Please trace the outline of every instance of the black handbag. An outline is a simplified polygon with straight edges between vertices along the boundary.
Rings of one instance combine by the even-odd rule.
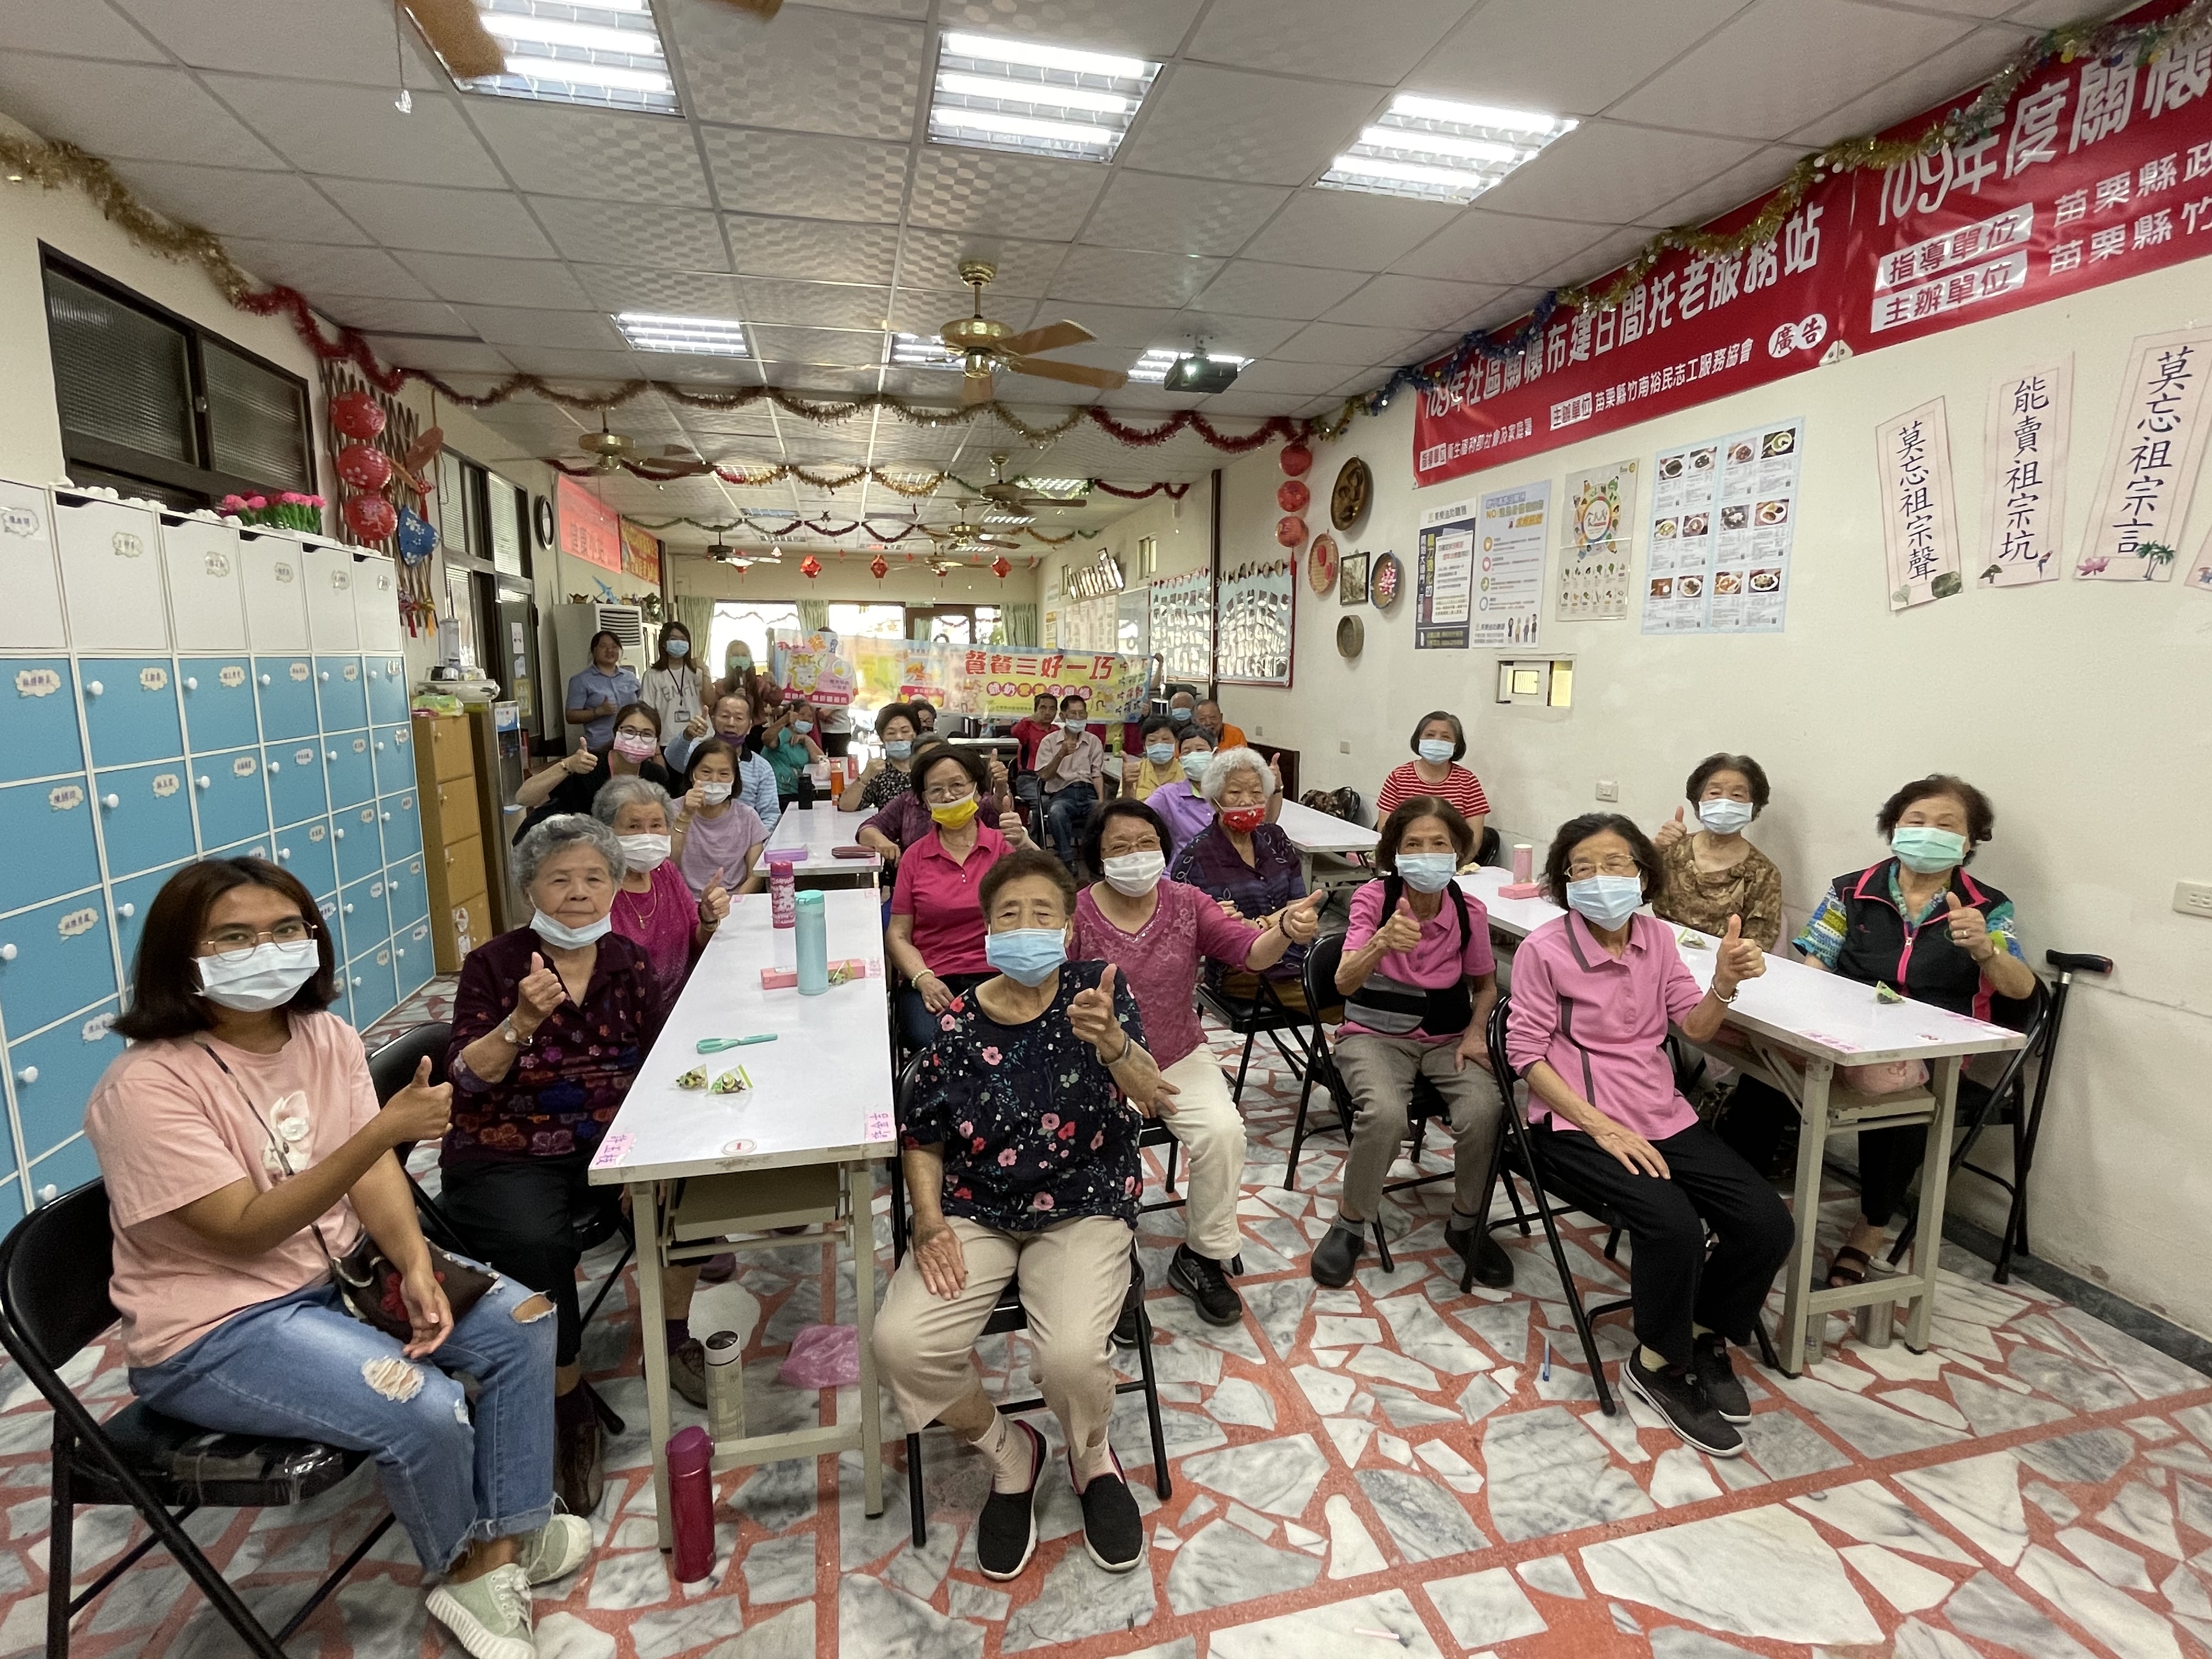
[[[413,1338],[413,1325],[402,1293],[402,1274],[365,1231],[360,1242],[343,1256],[330,1256],[333,1276],[349,1311],[358,1319],[405,1343]],[[496,1283],[495,1277],[432,1244],[428,1244],[432,1270],[445,1294],[456,1324]]]

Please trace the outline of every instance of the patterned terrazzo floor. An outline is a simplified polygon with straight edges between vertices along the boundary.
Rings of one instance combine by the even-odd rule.
[[[1206,1328],[1172,1292],[1152,1296],[1174,1496],[1156,1501],[1140,1401],[1124,1398],[1114,1432],[1154,1533],[1146,1568],[1116,1579],[1089,1564],[1062,1469],[1046,1478],[1039,1557],[1019,1583],[994,1587],[974,1571],[971,1520],[983,1486],[977,1462],[936,1432],[927,1439],[928,1548],[910,1547],[895,1413],[886,1515],[863,1518],[856,1458],[779,1464],[721,1480],[716,1566],[704,1584],[672,1587],[654,1541],[636,1331],[625,1284],[587,1335],[586,1365],[635,1428],[613,1447],[593,1561],[538,1595],[540,1650],[550,1659],[974,1659],[1051,1647],[1073,1658],[1260,1659],[1401,1649],[1415,1655],[1773,1655],[2192,1659],[2212,1651],[2212,1381],[2031,1286],[1990,1287],[1981,1264],[1957,1252],[1929,1354],[1845,1346],[1796,1382],[1754,1369],[1748,1456],[1729,1463],[1688,1451],[1638,1408],[1600,1414],[1540,1238],[1516,1245],[1517,1290],[1460,1297],[1439,1222],[1449,1188],[1426,1188],[1394,1217],[1397,1271],[1367,1265],[1353,1288],[1317,1291],[1303,1258],[1328,1207],[1341,1142],[1324,1135],[1293,1194],[1280,1188],[1296,1083],[1259,1070],[1245,1097],[1253,1138],[1242,1209],[1249,1318],[1226,1332]],[[254,1603],[283,1613],[381,1512],[368,1470],[299,1511],[205,1511],[189,1524]],[[820,1312],[829,1279],[818,1246],[750,1258],[739,1282],[702,1291],[694,1329],[748,1332],[751,1421],[770,1430],[854,1409],[773,1382],[780,1351]],[[43,1638],[47,1418],[27,1383],[0,1373],[1,1656],[36,1650]],[[380,1659],[455,1651],[423,1620],[416,1564],[395,1531],[290,1646],[319,1659]],[[176,1568],[156,1551],[80,1618],[75,1651],[88,1659],[237,1652]],[[82,1512],[77,1571],[87,1580],[138,1533],[123,1511]],[[1587,1292],[1620,1285],[1590,1228],[1573,1227],[1571,1255]],[[105,1352],[81,1357],[72,1379],[110,1408],[125,1395],[122,1372]],[[1175,1211],[1151,1214],[1140,1243],[1156,1285],[1181,1224]],[[987,1382],[999,1389],[1026,1366],[1020,1337],[987,1345]],[[1618,1320],[1603,1328],[1608,1355],[1628,1340]]]

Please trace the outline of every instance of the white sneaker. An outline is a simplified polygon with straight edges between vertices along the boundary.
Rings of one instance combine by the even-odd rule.
[[[518,1563],[523,1569],[529,1584],[535,1586],[549,1583],[573,1573],[590,1555],[592,1548],[591,1526],[583,1517],[557,1513],[545,1526],[521,1539]]]
[[[445,1626],[474,1659],[537,1659],[527,1577],[522,1566],[510,1563],[465,1583],[446,1582],[431,1592],[426,1601],[428,1613]]]

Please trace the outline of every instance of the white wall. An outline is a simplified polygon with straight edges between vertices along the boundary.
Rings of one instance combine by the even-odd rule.
[[[1016,567],[1003,580],[985,567],[960,568],[939,580],[919,562],[909,568],[896,548],[884,553],[891,572],[880,584],[869,569],[870,555],[848,550],[842,559],[823,553],[822,574],[811,581],[798,570],[799,552],[787,550],[781,565],[760,565],[742,574],[731,567],[693,554],[678,556],[672,571],[674,592],[751,603],[793,603],[800,599],[910,605],[1029,604],[1036,602],[1040,574],[1026,568],[1026,557],[1015,560]]]
[[[1881,855],[1873,813],[1898,784],[1936,769],[1961,773],[1994,798],[1997,831],[1974,867],[2015,898],[2032,962],[2047,947],[2103,952],[2119,963],[2110,983],[2079,980],[2062,1040],[2034,1188],[2037,1252],[2200,1332],[2212,1333],[2212,1291],[2200,1249],[2212,1204],[2212,925],[2170,910],[2176,879],[2212,878],[2212,725],[2202,714],[2212,665],[2212,598],[2169,585],[2073,582],[1965,594],[1894,616],[1888,610],[1873,435],[1877,422],[1939,394],[1947,398],[1965,569],[1980,568],[1984,409],[1991,380],[2071,348],[2077,374],[2065,550],[2080,546],[2131,338],[2201,320],[2212,267],[2201,261],[1850,360],[1770,386],[1419,492],[1411,485],[1412,396],[1317,449],[1310,482],[1322,500],[1344,459],[1362,454],[1376,471],[1377,501],[1344,550],[1395,551],[1407,568],[1407,593],[1388,615],[1364,606],[1365,653],[1347,664],[1334,648],[1340,605],[1300,583],[1293,690],[1230,689],[1229,713],[1255,735],[1301,750],[1306,787],[1352,785],[1370,800],[1422,711],[1441,705],[1460,712],[1500,830],[1541,847],[1558,823],[1595,806],[1597,780],[1618,780],[1621,809],[1650,826],[1671,813],[1693,762],[1722,747],[1753,754],[1771,774],[1776,799],[1752,836],[1781,866],[1793,927],[1833,877]],[[1488,489],[1550,477],[1556,514],[1568,470],[1640,456],[1645,490],[1657,448],[1799,415],[1808,422],[1787,632],[1774,637],[1644,637],[1638,621],[1555,623],[1548,577],[1543,645],[1577,656],[1574,708],[1565,717],[1493,702],[1494,652],[1413,652],[1415,524],[1421,511]],[[1224,565],[1272,552],[1279,470],[1273,450],[1238,463],[1224,478]],[[2185,571],[2212,525],[2212,485],[2199,490],[2182,547]],[[1968,1176],[1956,1189],[1961,1211],[1993,1224],[1988,1185]]]

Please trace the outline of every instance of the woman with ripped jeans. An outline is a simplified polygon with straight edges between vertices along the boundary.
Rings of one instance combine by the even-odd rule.
[[[452,1090],[428,1084],[428,1065],[380,1110],[358,1033],[326,1009],[337,996],[331,940],[307,890],[288,872],[258,859],[196,862],[170,879],[152,905],[137,958],[131,1005],[116,1028],[134,1042],[100,1079],[85,1121],[106,1186],[113,1226],[112,1300],[120,1316],[132,1391],[152,1408],[210,1431],[316,1440],[374,1454],[386,1494],[428,1577],[441,1575],[427,1608],[476,1659],[532,1659],[531,1586],[573,1572],[592,1549],[588,1522],[553,1510],[551,1425],[555,1330],[550,1301],[503,1277],[458,1319],[432,1267],[394,1146],[437,1138],[447,1124]],[[351,1251],[365,1232],[399,1272],[411,1334],[404,1343],[351,1316],[333,1283],[332,1258]],[[469,1372],[481,1384],[472,1403],[448,1370]]]

